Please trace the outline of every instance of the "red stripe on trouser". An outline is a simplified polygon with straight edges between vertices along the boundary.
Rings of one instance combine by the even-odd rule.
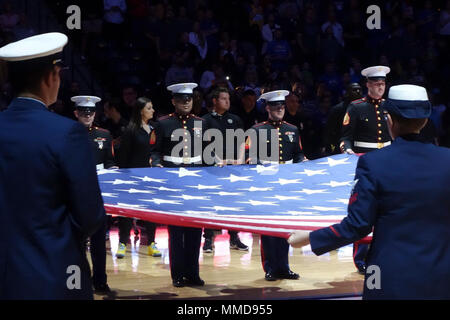
[[[358,250],[359,244],[355,242],[354,244],[353,242],[353,260],[355,267],[359,270],[358,266],[356,265],[355,258],[356,255]]]
[[[265,273],[266,271],[264,266],[265,264],[265,259],[266,261],[264,253],[263,244],[261,237],[260,238],[260,245],[261,257],[262,267]]]
[[[171,266],[172,260],[171,243],[171,231],[169,226],[167,227],[168,233],[168,241],[169,257],[169,265],[171,273],[171,276],[173,280],[172,269],[172,264]]]

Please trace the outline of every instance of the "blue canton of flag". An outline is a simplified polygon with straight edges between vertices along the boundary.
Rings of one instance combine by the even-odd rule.
[[[347,215],[347,206],[353,183],[355,170],[358,157],[354,155],[345,155],[341,154],[302,163],[264,166],[258,165],[248,165],[217,167],[171,168],[147,168],[102,170],[98,170],[99,182],[107,213],[137,218],[163,224],[236,230],[285,237],[295,229],[312,230],[330,225],[338,222]]]

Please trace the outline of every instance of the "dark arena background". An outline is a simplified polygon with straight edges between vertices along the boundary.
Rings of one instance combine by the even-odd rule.
[[[95,125],[110,132],[117,146],[138,97],[149,97],[153,103],[155,120],[174,111],[167,86],[175,83],[194,82],[193,113],[201,117],[211,111],[210,90],[218,86],[226,87],[230,92],[231,112],[240,116],[246,129],[268,117],[258,98],[262,93],[275,90],[287,90],[291,93],[286,99],[286,120],[298,128],[305,156],[312,160],[340,153],[338,133],[331,128],[330,112],[334,106],[349,99],[349,85],[359,83],[364,94],[368,91],[361,70],[370,66],[389,66],[391,70],[386,79],[386,96],[390,86],[401,84],[413,84],[425,87],[432,106],[432,115],[421,133],[429,142],[450,148],[450,62],[450,1],[379,1],[345,0],[338,1],[276,0],[185,0],[162,1],[138,0],[88,0],[84,1],[0,0],[0,46],[37,34],[56,31],[66,34],[70,40],[64,51],[64,62],[68,67],[63,73],[57,102],[49,107],[52,112],[74,119],[74,105],[70,98],[79,95],[99,96],[103,101],[97,104]],[[228,231],[216,232],[213,253],[200,251],[200,273],[206,284],[202,287],[173,287],[170,275],[167,226],[158,225],[155,238],[161,257],[148,256],[146,246],[139,245],[147,236],[139,222],[133,225],[130,242],[123,260],[116,257],[119,242],[117,221],[113,218],[109,227],[107,246],[107,265],[108,283],[113,293],[109,295],[95,295],[95,299],[124,300],[138,299],[161,300],[283,300],[306,299],[361,299],[364,276],[359,273],[353,262],[353,245],[347,246],[318,257],[307,247],[300,249],[289,248],[290,268],[301,275],[299,280],[265,281],[261,263],[260,234],[243,232],[239,234],[241,241],[249,247],[248,251],[230,250]],[[6,109],[13,97],[7,78],[5,64],[0,64],[0,111]]]

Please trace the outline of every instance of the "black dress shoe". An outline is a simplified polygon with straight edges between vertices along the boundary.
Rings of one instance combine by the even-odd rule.
[[[100,295],[109,295],[113,293],[113,292],[106,283],[102,285],[94,286],[94,293]]]
[[[265,280],[269,281],[273,281],[277,280],[277,277],[271,272],[266,272],[265,276]]]
[[[185,282],[183,278],[181,278],[173,280],[173,286],[178,287],[183,287],[185,286]]]
[[[366,270],[366,266],[364,265],[359,265],[357,266],[358,272],[359,274],[364,275],[365,275]]]
[[[283,279],[287,279],[296,280],[300,278],[299,274],[292,272],[294,271],[289,270],[286,272],[284,272],[277,275],[279,278]]]
[[[186,277],[185,280],[185,284],[187,285],[200,286],[204,286],[205,282],[199,277],[195,277],[189,278],[191,277]]]

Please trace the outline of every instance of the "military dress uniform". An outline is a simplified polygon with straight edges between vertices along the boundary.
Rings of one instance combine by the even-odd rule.
[[[257,162],[260,164],[288,164],[302,162],[305,158],[302,151],[300,136],[297,127],[284,121],[275,121],[269,120],[255,125],[250,129],[255,131],[257,140],[252,142],[252,136],[247,137],[246,148],[249,151],[250,163],[252,154],[251,148],[255,148],[257,155]],[[261,257],[266,280],[271,281],[279,279],[298,279],[299,275],[290,270],[288,258],[289,245],[285,238],[261,235]],[[266,99],[268,103],[279,100],[284,101],[284,97],[290,92],[282,90],[269,92],[262,95],[261,98]],[[265,150],[261,150],[259,141],[266,133],[266,146]],[[272,145],[276,146],[276,154],[271,154]],[[271,130],[276,130],[276,136],[272,137]],[[281,96],[277,95],[279,91],[283,92]]]
[[[192,114],[182,115],[173,113],[158,119],[159,125],[155,130],[156,138],[156,143],[155,148],[151,155],[152,162],[152,166],[156,166],[161,165],[165,167],[194,167],[203,165],[203,134],[207,129],[205,120]],[[199,257],[201,241],[202,229],[196,228],[168,225],[169,237],[169,250],[170,268],[173,285],[177,287],[181,287],[185,285],[203,285],[204,283],[199,274]],[[176,84],[167,88],[174,93],[178,92],[192,95],[193,84]],[[172,151],[177,144],[181,141],[179,136],[175,142],[171,140],[176,138],[174,134],[177,129],[183,130],[181,138],[183,141],[182,147],[179,153],[175,154]]]
[[[227,160],[236,163],[239,155],[239,147],[236,143],[234,144],[233,157],[228,160],[226,145],[226,131],[231,130],[244,129],[244,125],[240,117],[227,111],[221,115],[214,111],[203,116],[203,118],[206,122],[208,128],[217,129],[222,133],[223,141],[222,155],[218,157],[221,160]],[[248,247],[240,241],[237,231],[229,231],[228,232],[230,236],[230,248],[244,251],[248,251]],[[205,241],[203,249],[204,252],[212,252],[212,240],[214,236],[214,230],[205,228],[204,231],[204,235]]]
[[[360,99],[354,101],[350,104],[344,117],[342,129],[342,136],[340,140],[340,148],[343,153],[350,149],[357,153],[365,153],[385,147],[391,144],[391,139],[385,119],[383,107],[384,99],[373,99],[368,95]],[[369,245],[365,244],[355,243],[353,249],[353,256],[355,265],[361,274],[365,272],[365,258],[367,254]],[[385,79],[386,75],[390,70],[388,67],[380,66],[365,68],[361,73],[369,79],[377,80],[378,79]]]
[[[110,291],[107,285],[106,264],[106,242],[107,220],[90,238],[90,244],[89,248],[92,262],[92,281],[96,293],[107,293]],[[114,150],[112,137],[109,131],[95,126],[91,126],[87,129],[89,139],[97,170],[110,168],[115,166]],[[76,96],[71,98],[77,110],[90,113],[94,113],[96,109],[96,105],[101,99],[94,96]]]
[[[356,170],[355,181],[347,216],[340,223],[311,232],[309,236],[312,251],[319,255],[346,245],[364,237],[373,231],[373,238],[367,258],[367,265],[375,267],[365,275],[363,299],[450,299],[450,219],[449,215],[450,209],[450,153],[449,149],[422,142],[418,134],[410,133],[396,137],[391,146],[360,156]],[[404,118],[427,119],[431,112],[425,88],[411,85],[391,86],[388,99],[389,114],[394,113]]]
[[[340,142],[341,151],[344,152],[348,149],[352,149],[356,153],[364,153],[378,149],[387,146],[391,143],[391,138],[388,131],[387,124],[384,118],[383,109],[384,98],[376,100],[371,98],[369,95],[360,99],[354,101],[348,106],[347,111],[344,117],[342,131],[342,136]]]

